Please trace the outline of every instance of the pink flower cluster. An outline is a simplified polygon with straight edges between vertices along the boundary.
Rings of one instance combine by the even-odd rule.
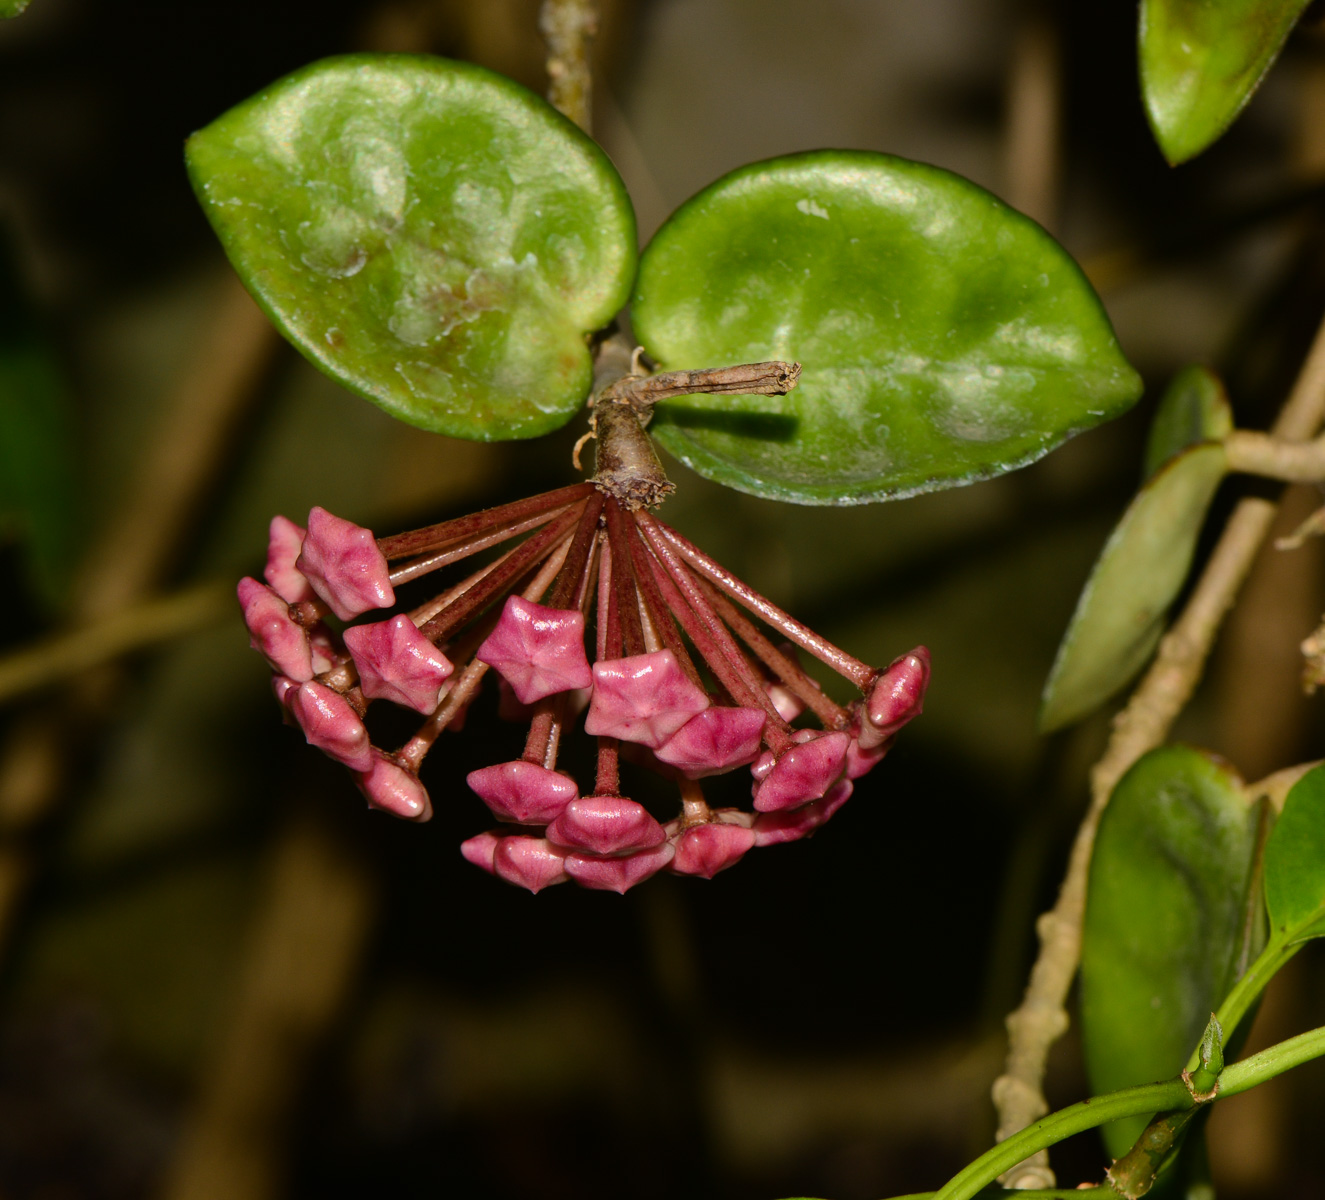
[[[459,727],[488,670],[500,676],[503,711],[530,723],[523,756],[471,772],[467,782],[501,825],[466,841],[460,849],[469,862],[532,892],[570,879],[585,887],[622,892],[661,870],[710,878],[753,849],[810,835],[850,799],[855,782],[882,759],[901,727],[920,713],[929,677],[929,653],[921,646],[879,671],[854,659],[780,610],[643,509],[633,510],[586,482],[395,537],[376,539],[370,531],[314,507],[306,529],[281,516],[272,519],[265,582],[244,578],[237,589],[252,644],[273,667],[275,696],[309,742],[349,768],[371,806],[407,819],[428,820],[432,807],[417,772],[441,730]],[[325,621],[330,613],[343,622],[395,606],[398,586],[510,541],[517,543],[411,611],[348,626],[340,637]],[[682,801],[677,816],[664,824],[621,791],[621,757],[675,780]],[[393,753],[373,745],[363,718],[374,700],[414,709],[426,718],[417,733]],[[596,779],[588,796],[556,765],[562,734],[583,713],[583,729],[598,740]],[[709,808],[699,780],[748,766],[752,780],[752,811]],[[858,687],[863,698],[845,707],[830,699],[799,665],[798,648],[818,658]],[[585,646],[591,616],[594,638],[592,663]]]

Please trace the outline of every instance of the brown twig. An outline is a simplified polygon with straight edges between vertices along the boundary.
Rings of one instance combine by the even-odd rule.
[[[592,105],[592,84],[589,56],[590,46],[598,25],[597,5],[591,0],[543,0],[539,23],[547,47],[548,101],[588,133],[591,129]]]
[[[1041,945],[1021,1004],[1007,1019],[1009,1043],[1004,1072],[993,1084],[992,1095],[999,1118],[997,1137],[1000,1141],[1030,1124],[1048,1111],[1042,1084],[1049,1049],[1069,1025],[1065,1002],[1078,965],[1089,862],[1100,817],[1118,780],[1141,756],[1162,743],[1196,687],[1217,632],[1270,529],[1278,505],[1260,498],[1245,498],[1235,508],[1185,608],[1162,641],[1156,659],[1122,711],[1115,716],[1109,744],[1091,774],[1091,802],[1072,847],[1067,871],[1055,906],[1036,922]],[[1325,417],[1325,326],[1322,322],[1292,392],[1271,432],[1277,439],[1303,442],[1314,434]],[[1000,1182],[1013,1188],[1052,1187],[1055,1179],[1043,1152],[1005,1173]]]
[[[1035,10],[1024,20],[1015,37],[1008,88],[1006,124],[1005,163],[1006,198],[1008,203],[1048,228],[1052,228],[1058,205],[1061,86],[1061,58],[1056,31],[1044,13]]]
[[[210,582],[137,605],[80,628],[55,635],[0,659],[0,704],[13,697],[64,680],[118,658],[123,654],[200,629],[224,618],[233,618],[235,604],[232,586]]]

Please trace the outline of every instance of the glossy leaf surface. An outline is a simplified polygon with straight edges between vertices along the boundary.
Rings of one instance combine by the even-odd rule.
[[[1171,746],[1146,754],[1119,782],[1102,817],[1093,853],[1083,934],[1081,990],[1082,1034],[1091,1090],[1100,1093],[1173,1076],[1182,1068],[1212,1014],[1231,986],[1241,955],[1257,820],[1243,798],[1240,779],[1222,762],[1189,747]],[[1122,1156],[1144,1127],[1147,1119],[1140,1116],[1105,1127],[1104,1138],[1111,1155]]]
[[[722,178],[672,215],[644,252],[632,312],[635,334],[664,369],[704,367],[770,359],[797,360],[804,368],[798,387],[786,397],[690,397],[660,405],[652,430],[667,449],[703,475],[755,495],[810,504],[859,503],[913,494],[993,476],[1034,461],[1070,435],[1125,411],[1138,397],[1141,382],[1122,356],[1106,316],[1077,266],[1041,228],[979,187],[938,168],[869,152],[822,151],[753,164]]]
[[[0,0],[0,19],[16,17],[20,14],[28,7],[30,0]]]
[[[1204,366],[1190,366],[1174,376],[1160,401],[1148,435],[1145,453],[1144,474],[1148,479],[1179,452],[1198,442],[1222,440],[1233,429],[1233,415],[1223,383],[1214,372]]]
[[[1142,0],[1140,22],[1140,69],[1144,104],[1154,135],[1169,162],[1176,165],[1199,153],[1220,137],[1246,104],[1277,55],[1309,0]]]
[[[556,429],[581,407],[591,384],[591,362],[584,335],[610,321],[627,296],[635,265],[635,218],[618,174],[597,146],[538,97],[503,77],[471,65],[418,55],[358,55],[324,60],[286,78],[227,113],[189,140],[188,161],[195,188],[238,273],[282,331],[316,366],[402,420],[447,435],[485,440],[531,437]]]
[[[1273,938],[1297,941],[1325,935],[1325,767],[1318,766],[1306,774],[1290,791],[1265,850],[1265,892]]]
[[[1042,732],[1061,728],[1089,714],[1130,681],[1148,660],[1164,631],[1167,611],[1186,579],[1206,512],[1227,467],[1223,447],[1206,442],[1183,451],[1144,485],[1109,538],[1078,601],[1044,691],[1039,722]]]

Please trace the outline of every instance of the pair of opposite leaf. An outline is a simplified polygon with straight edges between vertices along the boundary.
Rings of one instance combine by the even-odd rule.
[[[659,405],[650,430],[673,455],[709,478],[757,495],[809,504],[857,504],[969,482],[1025,465],[1072,435],[1125,411],[1141,391],[1094,293],[1070,257],[1039,227],[975,185],[940,169],[875,153],[824,150],[749,165],[719,180],[676,211],[637,257],[635,219],[624,185],[601,149],[538,97],[483,68],[424,56],[360,55],[324,60],[274,84],[192,137],[187,150],[191,177],[231,260],[277,326],[319,368],[404,421],[444,434],[483,440],[535,437],[564,425],[583,405],[591,385],[590,335],[608,324],[628,300],[634,334],[661,369],[709,367],[772,359],[800,361],[801,383],[788,397],[686,397]]]

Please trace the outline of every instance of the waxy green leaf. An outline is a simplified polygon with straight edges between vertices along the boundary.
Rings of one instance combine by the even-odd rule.
[[[0,0],[0,19],[12,18],[18,16],[28,7],[30,0]]]
[[[625,301],[634,272],[636,235],[632,208],[616,170],[594,143],[541,99],[509,80],[473,65],[410,55],[357,55],[324,60],[285,78],[232,110],[189,139],[188,162],[195,188],[235,267],[282,332],[319,368],[400,419],[439,433],[480,440],[534,437],[563,425],[581,406],[591,386],[591,360],[584,335],[606,324]]]
[[[1144,475],[1147,480],[1179,452],[1200,441],[1221,441],[1233,428],[1233,415],[1223,383],[1213,371],[1200,365],[1187,367],[1174,376],[1159,403],[1149,431],[1145,453]]]
[[[942,169],[870,152],[822,151],[756,163],[731,173],[691,199],[664,224],[643,254],[631,315],[637,337],[664,369],[706,367],[769,359],[798,360],[804,368],[798,387],[785,398],[739,397],[717,404],[712,397],[690,397],[660,405],[652,429],[665,448],[701,474],[755,495],[810,504],[849,504],[899,497],[990,477],[1034,461],[1070,435],[1122,413],[1140,395],[1140,380],[1123,357],[1097,298],[1073,261],[1040,227],[981,188]]]
[[[1294,942],[1325,935],[1325,767],[1319,766],[1306,773],[1290,791],[1265,850],[1265,894],[1273,939]]]
[[[1309,0],[1141,0],[1139,38],[1141,83],[1146,113],[1160,148],[1174,166],[1196,155],[1218,139],[1245,106],[1273,62]]]
[[[1082,1037],[1091,1090],[1100,1093],[1171,1077],[1181,1070],[1238,970],[1260,947],[1245,938],[1258,813],[1246,804],[1240,779],[1223,762],[1186,746],[1156,749],[1138,761],[1117,785],[1101,818],[1092,858],[1083,934],[1081,969]],[[1110,1154],[1121,1157],[1147,1124],[1143,1116],[1105,1126],[1103,1133]]]
[[[1039,718],[1042,732],[1056,730],[1089,714],[1130,681],[1149,659],[1165,629],[1167,611],[1186,579],[1206,512],[1226,471],[1226,458],[1221,445],[1206,442],[1183,451],[1144,485],[1109,538],[1083,590],[1045,687]]]

